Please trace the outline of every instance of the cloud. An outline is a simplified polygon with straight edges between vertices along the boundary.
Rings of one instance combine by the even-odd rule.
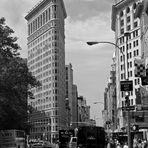
[[[79,42],[96,41],[96,40],[100,41],[105,40],[110,40],[111,42],[113,35],[113,31],[111,31],[110,22],[110,18],[109,16],[104,14],[105,15],[96,16],[89,18],[84,21],[83,20],[79,20],[75,21],[69,17],[66,20],[66,27],[65,25],[66,31],[66,44],[68,44],[70,45],[74,43],[74,44]]]
[[[93,16],[97,16],[101,14],[102,13],[106,13],[110,12],[111,6],[112,5],[111,0],[102,0],[104,1],[100,0],[65,0],[65,3],[67,14],[73,18],[73,20],[84,20],[88,18],[91,18]]]

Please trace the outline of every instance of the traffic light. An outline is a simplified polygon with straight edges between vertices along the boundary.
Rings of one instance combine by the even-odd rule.
[[[130,104],[129,96],[125,96],[125,106],[127,106],[127,108]]]
[[[138,131],[139,129],[139,125],[136,125],[136,124],[132,126],[132,130],[134,131]]]

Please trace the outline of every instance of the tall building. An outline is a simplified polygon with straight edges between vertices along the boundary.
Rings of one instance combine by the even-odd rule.
[[[73,72],[72,65],[70,64],[68,65],[66,65],[66,97],[69,103],[70,111],[69,109],[70,113],[69,115],[70,115],[69,119],[70,119],[69,123],[72,122],[72,101],[73,97],[72,99],[73,95],[72,97],[73,82]]]
[[[104,98],[104,110],[102,111],[104,122],[104,127],[107,128],[108,128],[107,122],[108,123],[110,123],[110,127],[112,131],[116,130],[117,126],[117,108],[116,101],[117,103],[116,92],[116,73],[115,69],[116,67],[115,60],[113,57],[113,64],[111,65],[110,78],[106,88],[105,87]]]
[[[73,89],[72,94],[73,97],[72,102],[72,122],[78,122],[78,99],[77,101],[78,95],[77,86],[75,85],[73,85]]]
[[[63,0],[42,0],[26,15],[25,19],[27,20],[28,28],[28,36],[27,40],[28,50],[28,65],[29,69],[36,78],[41,82],[42,86],[36,89],[32,89],[35,99],[31,100],[28,100],[28,104],[32,106],[36,112],[30,116],[30,121],[33,125],[33,128],[31,130],[31,138],[38,138],[40,139],[45,138],[53,143],[58,137],[58,130],[66,128],[66,121],[65,112],[66,114],[65,105],[65,43],[64,24],[64,20],[66,17],[66,13],[64,5]]]
[[[112,10],[112,29],[115,33],[115,38],[120,49],[121,50],[117,49],[116,54],[117,63],[116,64],[116,80],[117,86],[116,84],[117,94],[117,104],[119,123],[118,128],[119,130],[127,125],[127,118],[126,113],[122,111],[122,106],[125,106],[125,93],[123,90],[121,93],[120,85],[120,81],[123,81],[127,79],[132,81],[133,83],[133,91],[129,91],[130,106],[135,106],[136,104],[136,92],[139,88],[141,83],[141,79],[139,77],[135,77],[135,67],[134,62],[136,58],[140,59],[144,56],[144,52],[146,52],[143,45],[147,42],[146,39],[143,43],[143,36],[145,36],[146,30],[145,28],[143,32],[143,27],[144,29],[147,24],[148,26],[148,17],[143,10],[146,5],[144,5],[145,1],[146,0],[118,0],[120,1],[116,1],[115,5],[113,5]],[[133,119],[131,119],[131,124],[136,121]],[[128,32],[128,37],[124,34]]]
[[[73,84],[73,72],[72,65],[70,64],[68,65],[66,65],[66,100],[68,101],[67,112],[67,120],[69,125],[71,125],[71,123],[77,122],[77,96],[78,98],[77,86]]]
[[[79,96],[78,99],[78,124],[76,125],[80,126],[85,125],[89,125],[90,121],[90,106],[88,106],[86,100],[83,96]]]

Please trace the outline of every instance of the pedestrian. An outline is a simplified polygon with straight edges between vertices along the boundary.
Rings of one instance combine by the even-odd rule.
[[[142,148],[142,140],[140,138],[138,141],[138,148]]]
[[[148,148],[148,141],[146,139],[145,143],[144,148]]]
[[[136,138],[134,138],[133,141],[133,148],[138,148],[138,142]]]
[[[125,142],[123,146],[123,148],[128,148],[127,142]]]
[[[121,143],[120,145],[119,141],[117,141],[116,148],[121,148]]]

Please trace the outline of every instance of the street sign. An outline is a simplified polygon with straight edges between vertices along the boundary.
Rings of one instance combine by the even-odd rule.
[[[148,85],[148,77],[141,77],[142,86],[143,85]]]
[[[64,142],[68,141],[71,136],[74,136],[74,130],[59,130],[59,140],[63,142]]]
[[[121,92],[122,91],[133,91],[133,81],[120,81]]]

